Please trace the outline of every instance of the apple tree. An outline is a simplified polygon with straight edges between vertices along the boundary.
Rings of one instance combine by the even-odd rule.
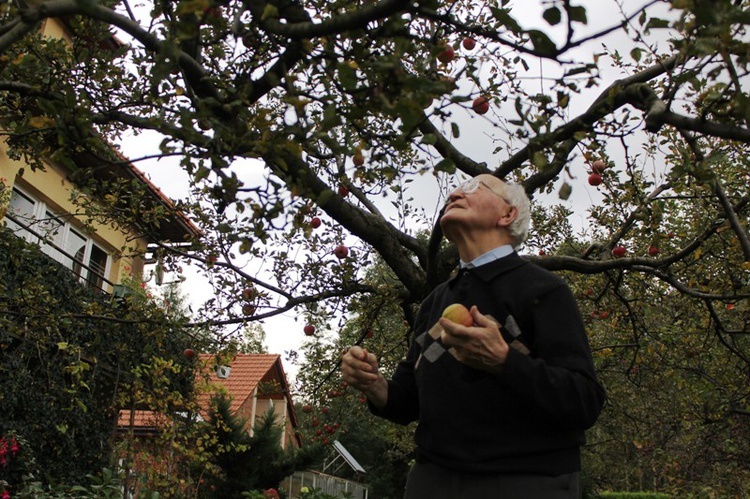
[[[522,183],[535,202],[534,227],[524,256],[553,271],[567,272],[589,313],[618,327],[593,329],[592,342],[598,352],[627,352],[621,362],[658,361],[657,342],[680,344],[682,357],[702,345],[734,370],[697,396],[718,396],[710,420],[745,421],[750,408],[746,393],[737,388],[748,376],[747,310],[750,239],[747,232],[748,194],[748,0],[685,0],[630,2],[552,0],[519,7],[505,0],[487,2],[418,0],[342,1],[186,0],[138,4],[71,0],[40,0],[28,3],[5,3],[0,11],[0,118],[11,155],[38,169],[45,159],[67,167],[93,192],[102,187],[79,158],[92,156],[101,164],[122,162],[108,144],[120,144],[136,164],[173,161],[190,180],[190,191],[178,205],[204,229],[206,237],[188,247],[156,247],[169,267],[187,259],[201,263],[216,289],[195,322],[221,327],[221,333],[295,309],[320,330],[363,295],[392,300],[409,321],[415,305],[456,266],[456,250],[443,242],[436,221],[446,195],[459,179],[485,172]],[[124,186],[109,186],[110,210],[100,215],[139,221],[138,198]],[[73,37],[70,43],[38,36],[40,26],[49,18],[62,18]],[[383,284],[362,272],[378,257],[392,270],[395,279]],[[670,314],[642,307],[651,299]],[[142,148],[150,137],[159,137],[153,151]]]

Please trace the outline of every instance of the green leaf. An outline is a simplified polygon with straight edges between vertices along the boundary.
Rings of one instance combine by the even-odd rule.
[[[434,134],[429,133],[423,136],[421,143],[422,143],[426,145],[432,145],[436,143],[437,141],[437,136]]]
[[[261,16],[261,20],[266,20],[270,18],[279,18],[279,11],[277,7],[269,3],[265,7]]]
[[[559,24],[561,22],[562,16],[561,12],[559,8],[555,6],[553,6],[544,11],[543,17],[548,24],[552,26]]]
[[[509,9],[502,8],[490,7],[490,10],[493,16],[500,24],[504,26],[511,31],[516,34],[520,34],[523,30],[516,20],[509,15]]]
[[[349,65],[345,63],[340,63],[338,66],[339,80],[345,90],[352,91],[356,89],[357,85],[357,79],[356,70]]]
[[[459,138],[460,134],[460,130],[458,124],[454,122],[451,122],[451,129],[453,138]]]
[[[569,183],[565,182],[564,182],[562,186],[560,188],[558,192],[560,199],[564,200],[568,200],[572,192],[572,187]]]
[[[660,18],[650,18],[647,23],[645,27],[646,30],[668,28],[670,25],[668,21]]]
[[[528,35],[536,51],[540,54],[550,56],[557,53],[557,48],[552,40],[543,32],[539,30],[529,30]]]
[[[630,55],[633,59],[634,61],[639,62],[641,58],[642,54],[642,52],[640,48],[636,47],[630,51]]]
[[[323,129],[329,129],[341,123],[341,118],[336,105],[334,104],[329,104],[324,108],[323,115],[323,119],[321,125]]]
[[[435,165],[435,171],[448,173],[449,174],[454,174],[456,170],[455,163],[450,158],[446,158],[441,161]]]
[[[540,170],[544,170],[548,164],[548,160],[546,156],[543,151],[535,151],[532,155],[530,159],[532,164]]]
[[[319,206],[325,206],[330,200],[334,198],[335,195],[332,189],[327,189],[323,191],[322,191],[318,197],[316,201]]]
[[[575,6],[569,5],[567,8],[567,12],[570,20],[574,22],[578,22],[582,24],[587,24],[587,16],[585,7],[581,6]]]

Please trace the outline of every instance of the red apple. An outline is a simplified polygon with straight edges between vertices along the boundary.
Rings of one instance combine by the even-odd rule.
[[[242,294],[242,298],[246,301],[252,301],[255,296],[255,292],[254,288],[250,287],[247,287],[243,289]]]
[[[186,348],[183,352],[184,357],[188,359],[189,360],[191,360],[195,358],[196,354],[194,350],[190,348]]]
[[[612,254],[615,258],[619,258],[624,257],[627,251],[625,247],[623,246],[617,246],[612,249]]]
[[[338,192],[342,197],[346,197],[349,193],[349,190],[346,185],[342,184],[340,184],[338,188]]]
[[[348,248],[343,245],[339,245],[334,248],[333,252],[335,256],[339,259],[343,259],[347,257],[349,252]]]
[[[474,49],[476,45],[476,41],[471,37],[465,37],[462,42],[462,45],[465,50],[470,51]]]
[[[467,307],[459,303],[454,303],[445,308],[442,314],[442,316],[453,322],[469,327],[473,325],[473,319]]]
[[[242,307],[242,311],[243,315],[247,316],[251,316],[255,314],[256,308],[254,305],[250,304],[244,304]]]
[[[601,184],[603,180],[601,175],[598,173],[591,173],[588,178],[588,183],[593,186],[597,186]]]
[[[597,173],[601,173],[605,170],[607,165],[606,164],[603,160],[599,159],[598,159],[594,161],[593,161],[591,165],[593,172]]]
[[[309,325],[304,326],[303,331],[306,336],[312,336],[314,335],[316,330],[315,326],[311,325],[307,324]]]
[[[360,167],[364,165],[365,161],[365,157],[364,156],[361,152],[356,152],[352,158],[353,162],[356,167]]]
[[[437,54],[437,59],[441,62],[445,64],[449,63],[453,60],[455,56],[455,52],[452,46],[446,45],[444,50],[443,50]]]
[[[312,412],[313,407],[309,404],[307,404],[303,406],[302,409],[303,412],[308,413]]]
[[[658,255],[659,252],[659,248],[655,246],[651,245],[648,249],[648,253],[650,256],[654,256]]]
[[[320,226],[322,223],[321,219],[318,217],[313,217],[310,222],[310,226],[314,229],[320,227]]]
[[[472,110],[476,113],[482,115],[487,113],[489,109],[490,105],[489,98],[485,96],[480,96],[475,99],[472,104]]]

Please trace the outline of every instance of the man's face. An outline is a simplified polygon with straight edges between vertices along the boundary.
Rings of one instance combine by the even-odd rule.
[[[501,227],[500,221],[513,207],[504,199],[503,194],[505,183],[492,175],[479,175],[460,186],[449,194],[444,213],[440,220],[441,226],[448,240],[453,240],[458,231],[472,231],[491,230]]]

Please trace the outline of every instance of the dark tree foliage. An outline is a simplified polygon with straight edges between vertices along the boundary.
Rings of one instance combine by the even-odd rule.
[[[0,468],[0,477],[17,484],[22,472],[31,472],[40,480],[56,483],[83,483],[87,474],[95,472],[110,463],[117,414],[137,367],[147,365],[154,355],[171,355],[178,359],[186,340],[164,321],[159,328],[158,309],[145,303],[137,303],[134,299],[118,301],[106,295],[96,293],[78,282],[68,270],[42,253],[37,246],[30,245],[3,228],[0,236],[0,336],[0,436],[12,434],[23,441],[23,466],[16,474]],[[192,388],[192,375],[173,375],[168,381],[173,391],[187,394]]]
[[[208,487],[204,488],[206,497],[221,499],[241,498],[244,491],[273,488],[277,490],[283,479],[295,471],[304,469],[314,461],[315,457],[322,449],[318,446],[309,446],[301,449],[281,447],[281,438],[283,430],[276,422],[274,413],[271,409],[261,416],[253,427],[252,437],[247,430],[246,420],[230,411],[231,400],[225,396],[219,395],[212,398],[207,426],[214,456],[213,462],[221,472],[207,477]]]

